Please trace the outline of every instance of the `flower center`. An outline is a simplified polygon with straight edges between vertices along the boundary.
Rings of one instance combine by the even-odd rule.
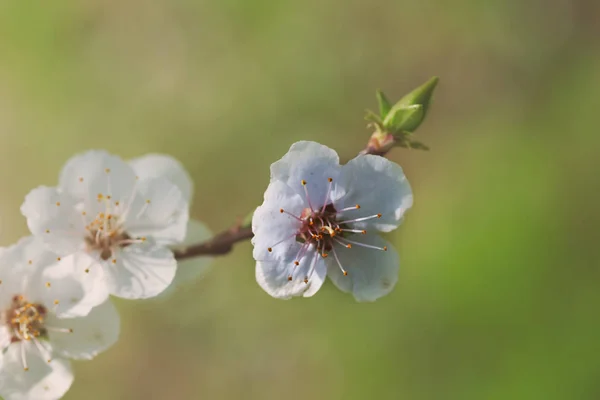
[[[50,350],[45,344],[48,339],[48,332],[69,333],[73,333],[73,329],[48,326],[46,320],[48,313],[48,309],[42,304],[30,302],[23,295],[15,295],[12,299],[11,307],[6,311],[0,314],[0,322],[9,328],[11,336],[11,344],[15,344],[20,346],[21,360],[25,372],[29,370],[26,357],[26,352],[25,347],[26,343],[33,343],[44,359],[49,363],[52,361]],[[55,301],[55,305],[58,305],[58,301]]]
[[[300,222],[300,228],[290,237],[295,237],[302,245],[295,258],[294,267],[299,266],[302,259],[310,250],[314,250],[314,255],[310,261],[308,272],[304,277],[303,282],[307,283],[314,270],[318,257],[326,258],[332,252],[337,263],[344,276],[348,275],[341,262],[336,251],[336,244],[351,249],[354,245],[387,252],[387,247],[379,247],[354,241],[347,238],[355,234],[367,234],[365,229],[352,229],[349,224],[383,217],[381,213],[353,219],[339,220],[342,213],[353,211],[362,207],[358,204],[338,210],[330,199],[333,182],[333,178],[328,178],[329,185],[323,205],[319,207],[314,207],[309,195],[306,180],[301,181],[305,194],[308,207],[303,209],[299,216],[290,213],[282,208],[279,213],[284,213],[294,218]],[[276,243],[273,247],[290,239],[289,236]],[[288,282],[293,280],[292,273],[288,277]],[[272,246],[267,250],[272,253]]]
[[[125,231],[122,223],[120,223],[120,216],[101,212],[85,228],[88,233],[84,239],[89,252],[98,252],[102,260],[106,261],[112,258],[112,262],[116,264],[116,259],[112,257],[117,248],[123,248],[135,243],[141,243],[145,241],[145,237],[134,239],[129,236]]]
[[[344,231],[347,230],[347,226],[337,221],[337,212],[333,204],[327,204],[324,208],[316,211],[306,207],[302,212],[300,216],[302,224],[297,234],[297,240],[304,243],[314,244],[318,250],[322,250],[323,257],[327,256],[327,251],[331,251],[336,236],[344,236]]]
[[[18,295],[13,297],[11,307],[6,314],[6,320],[11,329],[12,333],[11,342],[27,341],[34,340],[39,337],[44,337],[48,334],[44,324],[47,313],[47,309],[43,305],[29,302],[22,296]]]

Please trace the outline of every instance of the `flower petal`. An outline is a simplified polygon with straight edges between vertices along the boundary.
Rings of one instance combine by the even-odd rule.
[[[69,360],[59,359],[54,359],[49,363],[44,359],[39,351],[32,342],[20,342],[9,345],[4,358],[4,366],[0,375],[0,395],[6,400],[53,400],[61,398],[69,389],[74,379]],[[26,350],[25,355],[29,370],[24,371],[21,359],[20,345],[24,345]]]
[[[55,188],[40,186],[29,193],[26,197],[21,209],[22,214],[26,217],[28,226],[33,235],[42,238],[48,247],[57,252],[68,253],[76,251],[82,246],[85,233],[84,225],[76,208],[74,199],[67,194],[62,193]]]
[[[4,359],[3,358],[3,350],[8,347],[11,343],[12,335],[10,330],[8,326],[4,324],[0,326],[0,370],[1,370]]]
[[[120,331],[120,318],[113,304],[108,300],[92,310],[86,317],[78,318],[61,319],[50,315],[47,320],[47,325],[51,327],[65,330],[65,332],[60,332],[56,330],[52,330],[48,332],[49,340],[56,353],[66,358],[91,360],[98,354],[113,345],[118,339]],[[67,330],[72,330],[71,334]]]
[[[350,220],[382,213],[382,217],[364,221],[356,222],[351,225],[357,229],[366,229],[373,227],[381,231],[388,232],[394,229],[399,225],[406,210],[412,206],[413,200],[412,190],[400,166],[382,157],[371,155],[363,155],[355,158],[343,166],[339,186],[344,188],[346,193],[335,203],[338,209],[349,207],[359,204],[361,209],[348,211],[342,214],[341,220]]]
[[[180,162],[176,159],[168,155],[160,154],[148,154],[141,157],[130,160],[129,163],[133,168],[137,176],[141,179],[165,177],[179,188],[185,200],[190,204],[193,191],[193,183],[191,177]]]
[[[297,244],[295,235],[301,225],[300,221],[289,214],[300,216],[305,205],[304,200],[286,184],[280,181],[273,181],[268,187],[264,195],[264,201],[262,205],[257,208],[253,215],[252,224],[252,228],[254,235],[252,242],[254,246],[253,255],[257,261],[269,260],[274,255],[285,256],[291,247]],[[282,209],[287,212],[281,213]],[[267,250],[271,248],[271,253]]]
[[[123,248],[116,255],[116,263],[104,262],[105,273],[110,293],[119,297],[131,299],[138,299],[154,297],[166,289],[171,283],[175,275],[177,263],[171,250],[148,243],[138,245],[134,245]]]
[[[119,157],[100,150],[93,150],[72,157],[65,165],[60,173],[59,184],[60,189],[70,194],[77,199],[88,199],[91,195],[94,200],[97,193],[102,193],[105,195],[111,195],[116,199],[122,199],[131,194],[132,186],[136,180],[133,168]]]
[[[177,186],[165,178],[149,178],[138,183],[137,197],[142,201],[137,202],[138,206],[133,206],[126,218],[126,230],[132,236],[150,236],[156,243],[168,245],[179,243],[185,238],[189,215],[188,204]]]
[[[320,209],[326,200],[329,204],[332,200],[327,196],[330,183],[329,182],[329,177],[335,182],[340,172],[339,158],[336,152],[328,147],[315,142],[305,141],[301,141],[293,144],[286,155],[281,159],[271,165],[271,182],[278,180],[285,182],[297,193],[304,198],[306,197],[305,190],[307,190],[313,209]],[[301,181],[306,181],[306,188],[305,188]],[[343,194],[338,191],[339,195]]]
[[[49,308],[53,308],[58,318],[69,318],[87,316],[93,308],[105,302],[109,294],[102,265],[94,259],[85,253],[79,252],[62,258],[45,268],[40,275],[39,291],[43,294],[43,302]]]
[[[327,268],[323,258],[317,254],[314,250],[309,250],[301,260],[297,266],[294,264],[295,258],[291,257],[283,259],[275,259],[264,261],[257,261],[255,274],[257,282],[268,294],[275,298],[282,299],[289,299],[296,296],[310,297],[318,291],[324,282],[326,275]]]
[[[382,247],[387,246],[387,251],[366,248],[355,245],[350,249],[336,245],[335,250],[341,264],[348,274],[344,276],[334,257],[328,257],[328,270],[327,275],[340,290],[353,293],[356,300],[362,302],[373,301],[389,293],[393,288],[398,280],[399,260],[399,255],[390,243],[376,235],[365,235],[356,240],[367,245]]]

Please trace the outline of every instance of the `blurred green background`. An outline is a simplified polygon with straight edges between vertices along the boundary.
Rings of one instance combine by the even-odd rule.
[[[313,298],[278,302],[256,286],[250,243],[240,244],[231,255],[217,259],[211,274],[165,301],[117,302],[122,315],[122,337],[116,346],[91,362],[76,363],[76,381],[65,399],[600,399],[600,245],[600,136],[597,128],[600,103],[600,3],[593,0],[471,1],[306,0],[302,1],[232,0],[81,0],[36,2],[7,0],[0,3],[0,220],[2,244],[7,245],[28,232],[18,209],[29,189],[41,184],[55,184],[62,164],[75,153],[101,147],[127,158],[160,151],[178,157],[193,175],[197,189],[191,215],[207,222],[214,232],[225,229],[260,203],[269,178],[268,169],[296,140],[316,140],[336,149],[346,160],[364,146],[369,134],[362,119],[364,108],[376,108],[375,89],[380,87],[394,100],[435,74],[442,78],[431,111],[416,137],[433,148],[429,153],[395,149],[389,157],[402,165],[413,187],[416,202],[402,227],[390,236],[402,254],[401,280],[392,294],[372,304],[359,304],[329,284]]]

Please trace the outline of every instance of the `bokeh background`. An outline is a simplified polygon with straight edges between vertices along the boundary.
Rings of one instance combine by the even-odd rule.
[[[364,108],[376,108],[375,89],[379,87],[395,99],[435,74],[441,77],[433,106],[417,137],[433,149],[429,152],[394,150],[390,157],[402,165],[415,191],[415,204],[402,227],[390,236],[402,254],[400,281],[392,294],[372,304],[359,304],[329,284],[312,299],[274,300],[256,286],[250,243],[239,244],[231,255],[217,259],[210,274],[164,301],[116,302],[122,314],[122,337],[116,346],[93,361],[76,363],[76,382],[65,399],[475,399],[600,399],[600,234],[600,133],[598,129],[600,101],[600,3],[593,0],[474,1],[309,0],[299,1],[237,0],[107,0],[11,1],[0,1],[0,240],[6,246],[28,232],[18,209],[27,191],[40,184],[55,184],[62,164],[75,153],[101,147],[129,159],[147,152],[166,152],[180,159],[195,178],[196,193],[191,214],[217,231],[225,229],[261,202],[270,163],[281,157],[295,140],[315,140],[335,148],[346,160],[364,146],[369,134],[362,119]]]

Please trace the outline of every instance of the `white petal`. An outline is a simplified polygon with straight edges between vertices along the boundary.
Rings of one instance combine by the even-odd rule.
[[[168,155],[160,154],[148,154],[144,156],[130,160],[129,163],[133,168],[135,172],[141,179],[165,177],[179,188],[187,202],[191,204],[191,199],[193,191],[193,183],[191,177],[180,162],[176,159]]]
[[[26,358],[29,370],[25,372],[21,361],[20,343],[11,344],[5,354],[4,366],[0,375],[0,395],[6,400],[53,400],[61,398],[69,389],[74,379],[69,361],[58,358],[54,359],[49,363],[43,358],[32,342],[25,342],[26,350]]]
[[[0,369],[1,371],[3,360],[3,350],[9,346],[11,342],[12,336],[10,328],[6,325],[0,325]]]
[[[135,174],[132,167],[117,156],[112,155],[104,151],[93,150],[85,153],[74,156],[68,161],[61,172],[59,180],[59,188],[70,194],[77,199],[86,199],[91,195],[94,199],[98,192],[107,195],[112,195],[114,199],[118,199],[122,200],[131,193],[132,187],[135,181]]]
[[[373,301],[389,293],[396,284],[398,278],[399,262],[399,255],[390,243],[376,235],[360,235],[355,241],[374,246],[382,247],[387,246],[387,251],[366,248],[355,245],[350,249],[336,245],[335,249],[341,264],[348,274],[344,276],[334,257],[328,257],[328,276],[340,290],[352,293],[358,302]]]
[[[339,158],[336,152],[328,147],[315,142],[303,141],[293,144],[287,154],[281,159],[271,165],[271,182],[278,180],[285,182],[297,193],[306,199],[305,188],[301,182],[306,181],[306,188],[308,192],[311,205],[315,210],[321,208],[325,202],[331,203],[331,198],[327,196],[329,185],[329,177],[336,183],[341,168],[339,164]],[[338,190],[337,194],[342,194]]]
[[[43,302],[49,308],[53,308],[57,316],[61,318],[69,318],[86,316],[95,307],[105,302],[109,294],[102,265],[87,254],[79,252],[62,258],[43,270],[40,277],[41,283],[40,287],[43,294]]]
[[[118,340],[120,329],[120,318],[113,304],[109,300],[94,309],[86,317],[78,318],[60,319],[50,315],[47,320],[47,326],[67,330],[72,328],[72,333],[53,330],[48,332],[49,340],[55,351],[63,357],[75,359],[91,359],[114,344]]]
[[[160,297],[166,297],[172,294],[172,293],[186,284],[198,279],[208,271],[215,257],[203,256],[201,257],[195,257],[177,262],[177,269],[175,277],[169,288],[162,293]],[[212,233],[205,224],[199,221],[189,220],[187,230],[187,236],[181,247],[197,244],[208,240],[212,237]]]
[[[180,243],[185,237],[189,215],[188,204],[178,187],[165,178],[150,178],[139,182],[137,196],[141,201],[130,210],[130,214],[126,218],[126,230],[130,235],[135,237],[148,236],[158,243],[167,245]]]
[[[355,158],[343,166],[339,185],[345,189],[345,195],[336,202],[336,208],[341,209],[359,204],[361,209],[348,211],[342,215],[341,220],[349,220],[378,214],[382,214],[381,218],[358,222],[351,224],[357,229],[366,229],[373,227],[381,231],[387,232],[393,230],[399,225],[404,214],[412,205],[413,197],[411,188],[400,166],[382,157],[371,155],[364,155]]]
[[[297,194],[286,184],[280,181],[273,181],[268,187],[265,193],[263,204],[257,208],[253,215],[252,224],[252,228],[254,235],[252,242],[254,246],[253,255],[255,259],[259,261],[268,260],[274,255],[280,255],[287,254],[290,247],[296,244],[295,234],[300,227],[301,223],[295,218],[288,214],[299,216],[305,207],[303,199]],[[282,208],[288,213],[280,213]],[[267,251],[271,248],[272,252]]]
[[[76,251],[82,246],[85,233],[84,225],[80,214],[76,208],[74,199],[67,194],[61,192],[55,188],[41,186],[31,191],[26,197],[21,209],[22,214],[26,217],[28,226],[33,235],[40,237],[49,248],[57,252],[66,253]]]
[[[283,299],[289,299],[295,296],[300,296],[309,297],[316,293],[320,288],[325,280],[327,268],[323,258],[314,251],[308,251],[306,255],[301,259],[298,266],[294,265],[295,257],[290,257],[285,259],[264,261],[257,261],[256,268],[256,279],[261,288],[274,298]],[[304,282],[305,278],[309,279],[307,283]],[[291,275],[292,280],[288,280]]]
[[[16,244],[4,249],[0,254],[0,281],[2,282],[0,288],[0,309],[4,309],[13,302],[12,300],[15,295],[23,295],[29,300],[34,301],[38,301],[42,293],[39,282],[39,277],[44,268],[56,261],[57,255],[47,250],[40,239],[33,236],[29,236],[20,239]]]
[[[171,250],[148,243],[144,244],[128,246],[116,253],[116,265],[108,261],[104,263],[105,273],[111,294],[122,298],[135,299],[149,298],[158,295],[170,285],[175,275],[177,263]]]

